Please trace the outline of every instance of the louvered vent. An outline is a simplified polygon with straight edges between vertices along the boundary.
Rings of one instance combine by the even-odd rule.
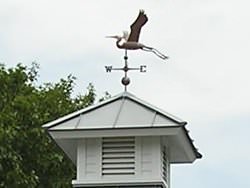
[[[133,137],[108,137],[106,138],[102,138],[102,175],[131,175],[135,174],[135,138]]]
[[[167,183],[168,179],[167,181],[168,173],[168,162],[167,157],[166,148],[164,145],[162,148],[162,176],[163,178]]]

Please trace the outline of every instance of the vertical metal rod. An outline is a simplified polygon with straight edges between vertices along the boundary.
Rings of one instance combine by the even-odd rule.
[[[123,68],[125,68],[124,72],[125,74],[125,78],[127,78],[127,73],[128,63],[127,62],[128,58],[127,53],[127,49],[125,49],[125,54],[124,58],[125,62],[125,67]],[[125,93],[127,90],[127,86],[126,84],[124,90],[125,88]]]

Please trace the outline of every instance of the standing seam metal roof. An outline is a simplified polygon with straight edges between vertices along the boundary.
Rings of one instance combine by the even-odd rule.
[[[192,139],[191,139],[185,126],[188,123],[154,106],[146,102],[127,92],[124,92],[107,100],[75,112],[43,125],[43,127],[51,131],[83,130],[104,129],[121,129],[128,128],[126,129],[139,128],[146,128],[169,127],[182,127],[194,151],[197,158],[201,158],[202,156],[195,147]]]
[[[186,122],[176,117],[175,116],[160,109],[140,99],[128,92],[124,92],[111,98],[107,100],[91,106],[77,111],[62,117],[55,120],[47,123],[42,126],[44,128],[51,128],[71,119],[83,114],[89,113],[89,112],[94,110],[111,103],[122,99],[123,101],[126,99],[130,100],[140,105],[145,107],[150,110],[156,112],[161,115],[166,117],[172,121],[179,125],[183,125],[187,124]],[[122,105],[119,107],[122,108]]]

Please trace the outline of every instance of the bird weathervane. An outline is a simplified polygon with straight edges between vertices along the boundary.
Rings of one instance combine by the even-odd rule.
[[[148,19],[147,15],[145,14],[144,10],[140,10],[139,14],[137,18],[131,26],[130,25],[131,31],[129,35],[128,32],[123,32],[123,36],[117,36],[119,35],[111,36],[106,36],[109,38],[113,38],[117,39],[116,44],[117,47],[121,49],[130,50],[136,50],[140,49],[146,51],[152,52],[162,59],[168,59],[168,56],[165,55],[160,52],[156,49],[152,47],[147,46],[141,43],[139,43],[139,38],[141,30],[142,27],[147,23]]]
[[[141,72],[146,72],[146,66],[141,64],[140,68],[129,68],[128,65],[128,61],[127,50],[138,50],[138,49],[154,53],[156,55],[162,59],[165,60],[169,57],[165,55],[160,52],[156,49],[152,47],[147,46],[141,43],[139,43],[139,38],[141,30],[142,27],[147,23],[148,19],[147,15],[145,14],[144,10],[140,10],[139,14],[135,21],[133,22],[131,26],[130,25],[131,31],[129,35],[128,32],[124,31],[122,36],[115,35],[113,36],[107,36],[107,38],[113,38],[117,39],[116,44],[116,45],[119,49],[123,49],[125,50],[125,54],[124,58],[125,62],[125,66],[122,68],[114,68],[111,66],[105,66],[106,70],[106,72],[110,72],[113,70],[120,70],[124,71],[125,75],[122,79],[122,83],[125,87],[125,91],[127,90],[127,86],[130,82],[130,80],[127,76],[127,72],[130,70],[138,70]]]

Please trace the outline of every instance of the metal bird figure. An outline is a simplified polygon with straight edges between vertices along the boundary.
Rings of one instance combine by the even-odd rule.
[[[148,19],[147,15],[145,14],[144,10],[140,10],[139,14],[137,18],[131,26],[130,25],[131,31],[129,35],[128,36],[128,32],[123,32],[123,36],[116,36],[118,35],[112,36],[106,36],[109,38],[113,38],[117,39],[116,44],[117,47],[121,49],[130,50],[135,50],[140,49],[146,51],[152,52],[162,59],[168,59],[168,56],[166,56],[160,52],[156,49],[152,47],[147,46],[141,43],[139,43],[139,38],[141,30],[142,27],[147,23]]]

